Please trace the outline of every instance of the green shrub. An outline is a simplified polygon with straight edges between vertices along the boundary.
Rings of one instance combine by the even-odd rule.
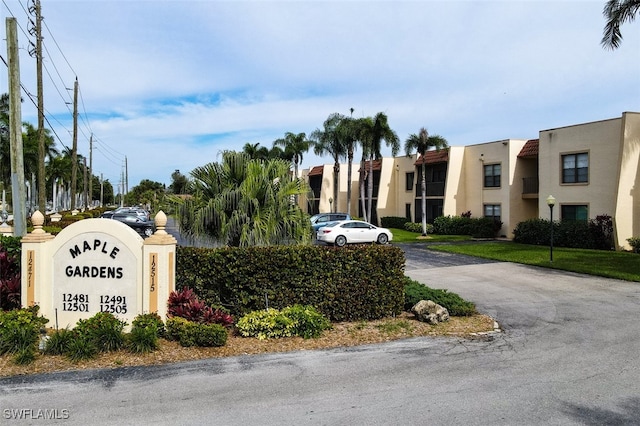
[[[399,314],[402,310],[403,302],[404,253],[399,247],[391,245],[371,245],[367,244],[338,248],[318,245],[302,246],[280,246],[210,249],[178,246],[176,250],[176,285],[178,290],[188,287],[194,290],[201,300],[212,306],[223,306],[238,318],[252,311],[264,310],[267,306],[279,308],[301,304],[311,304],[321,313],[332,321],[345,321],[377,319]]]
[[[86,335],[81,335],[74,332],[73,337],[69,342],[65,354],[70,361],[77,362],[90,359],[95,358],[99,352],[98,346],[95,344],[94,340]]]
[[[15,364],[21,365],[25,365],[29,364],[35,360],[36,356],[36,352],[32,344],[32,346],[21,348],[15,355],[13,359]]]
[[[613,222],[610,216],[606,215],[600,215],[595,218],[587,221],[576,221],[572,220],[560,221],[554,221],[553,228],[554,245],[558,247],[581,248],[588,249],[611,250],[613,247]],[[517,224],[514,230],[514,242],[525,244],[540,245],[550,245],[551,239],[551,222],[545,219],[531,219]]]
[[[132,353],[140,354],[152,352],[158,348],[158,330],[156,325],[148,325],[146,326],[133,326],[131,332],[126,337],[126,343],[125,345],[128,351]]]
[[[242,317],[237,323],[237,328],[240,334],[245,337],[256,337],[260,339],[287,337],[299,336],[305,338],[319,337],[324,330],[331,328],[331,323],[312,306],[295,305],[281,310],[270,308],[266,310],[254,311]]]
[[[226,328],[219,324],[201,324],[190,321],[180,317],[174,317],[167,320],[167,334],[170,339],[178,341],[180,345],[184,347],[199,346],[207,347],[216,346],[225,346],[228,335]]]
[[[331,328],[331,322],[312,306],[295,305],[281,310],[281,314],[293,321],[292,327],[294,334],[306,339],[319,337],[323,331]]]
[[[404,217],[382,217],[380,222],[382,227],[389,228],[403,229],[404,225],[408,222],[408,218]]]
[[[441,235],[469,235],[476,238],[494,238],[502,226],[502,222],[489,218],[472,218],[466,214],[463,216],[441,216],[434,219],[434,233]]]
[[[39,309],[37,305],[32,307],[3,312],[0,312],[0,355],[9,353],[14,354],[29,348],[35,349],[40,337],[40,331],[49,320],[38,315]]]
[[[184,324],[188,322],[185,318],[178,317],[167,318],[166,325],[166,338],[174,341],[178,341],[180,336],[180,332]]]
[[[196,345],[203,347],[220,347],[225,345],[227,341],[228,335],[227,329],[220,324],[212,323],[210,324],[196,324],[196,330],[197,334],[196,339]]]
[[[632,251],[635,253],[640,253],[640,237],[634,237],[627,239],[627,240],[632,248]]]
[[[256,337],[261,340],[272,338],[289,337],[293,336],[292,327],[292,320],[282,315],[278,309],[269,308],[265,310],[260,310],[249,313],[242,317],[237,321],[236,326],[241,336],[246,337]]]
[[[422,223],[409,222],[405,222],[403,226],[404,229],[410,232],[421,233],[422,233],[423,229],[422,228]],[[426,227],[427,234],[433,234],[434,232],[434,225],[427,222]]]
[[[106,312],[99,312],[89,319],[83,320],[79,320],[74,330],[79,336],[84,337],[95,345],[100,352],[106,352],[120,349],[124,346],[125,340],[123,330],[126,322],[120,320],[110,313]]]
[[[50,334],[46,342],[44,349],[44,353],[48,355],[62,355],[67,353],[71,341],[74,339],[75,335],[73,331],[67,328],[56,330]]]
[[[474,315],[476,311],[475,305],[471,302],[465,300],[455,293],[450,293],[446,290],[434,289],[428,287],[414,280],[406,278],[405,291],[405,300],[404,309],[409,312],[415,304],[421,300],[430,300],[446,308],[451,316],[467,316]]]
[[[139,328],[151,327],[155,329],[157,337],[164,337],[166,332],[164,323],[160,316],[156,313],[149,313],[145,314],[140,314],[136,316],[132,322],[132,329]]]

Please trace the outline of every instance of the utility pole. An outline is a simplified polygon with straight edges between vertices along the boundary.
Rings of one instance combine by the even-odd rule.
[[[90,144],[89,151],[89,173],[88,192],[89,196],[88,200],[90,205],[92,204],[93,193],[92,192],[92,184],[93,180],[92,169],[92,135],[91,133],[89,144]]]
[[[42,45],[42,21],[40,0],[34,0],[34,6],[30,7],[29,11],[35,14],[35,34],[36,40],[35,51],[28,52],[36,57],[38,114],[38,165],[37,188],[38,197],[37,202],[42,215],[46,215],[46,186],[45,163],[45,149],[44,112],[42,69],[43,52]]]
[[[88,209],[87,184],[87,171],[86,156],[83,160],[83,190],[84,209],[85,211]]]
[[[21,97],[21,92],[19,68],[19,57],[17,39],[17,23],[15,18],[9,16],[6,21],[8,68],[9,74],[9,121],[11,160],[12,201],[13,209],[14,236],[22,237],[26,235],[25,185],[24,174],[24,164],[22,136]]]
[[[78,90],[78,80],[76,76],[74,87],[74,95],[73,128],[73,134],[72,157],[71,196],[71,204],[70,206],[71,210],[75,210],[76,193],[77,179],[77,170],[78,166],[77,157],[77,120],[78,112],[77,114]]]
[[[128,163],[126,155],[125,158],[125,181],[124,179],[125,185],[125,193],[128,194],[128,187],[129,189],[128,181]]]

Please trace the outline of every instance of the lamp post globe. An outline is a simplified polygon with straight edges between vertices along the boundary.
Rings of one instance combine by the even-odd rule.
[[[553,261],[553,232],[554,228],[553,217],[553,208],[555,204],[556,200],[552,195],[549,195],[546,200],[547,205],[549,206],[550,212],[550,263],[554,262]]]

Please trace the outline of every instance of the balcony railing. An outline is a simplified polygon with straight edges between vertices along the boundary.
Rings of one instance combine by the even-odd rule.
[[[523,187],[522,194],[538,194],[539,190],[539,182],[538,177],[525,177],[527,178],[523,178]]]
[[[444,196],[444,192],[445,184],[444,182],[427,182],[426,193],[427,196]],[[416,183],[416,197],[421,197],[421,182]]]

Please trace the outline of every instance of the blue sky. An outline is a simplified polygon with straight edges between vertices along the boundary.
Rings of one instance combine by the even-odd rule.
[[[461,146],[511,138],[536,139],[540,130],[617,117],[624,111],[640,111],[640,22],[624,24],[622,47],[612,52],[601,47],[604,1],[277,1],[41,0],[45,26],[45,109],[60,146],[72,147],[71,90],[76,75],[80,89],[78,152],[89,157],[89,135],[94,134],[93,172],[118,185],[126,156],[130,189],[145,178],[168,184],[175,169],[187,175],[196,167],[219,160],[221,150],[240,150],[246,142],[269,146],[287,132],[313,132],[331,112],[359,117],[385,112],[402,142],[423,127],[446,138],[451,146]],[[2,0],[2,16],[15,16],[19,24],[21,81],[31,93],[36,93],[35,60],[28,55],[27,1]],[[311,151],[303,158],[303,168],[332,162],[330,158],[317,158]],[[23,120],[37,124],[36,112],[29,101],[23,104]],[[7,92],[7,78],[0,78],[0,91]]]

